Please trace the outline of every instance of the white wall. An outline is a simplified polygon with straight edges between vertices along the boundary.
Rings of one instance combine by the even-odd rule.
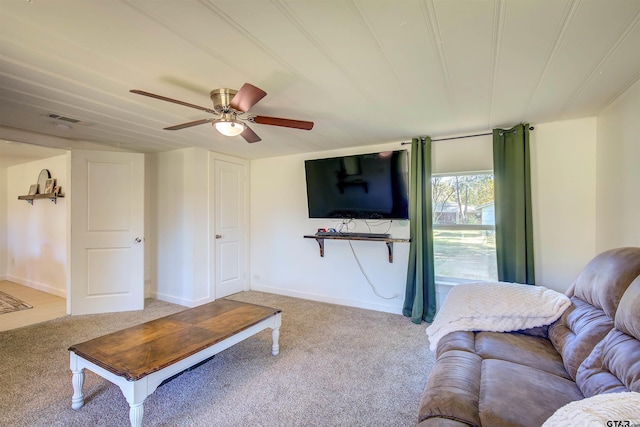
[[[8,227],[7,220],[7,167],[0,167],[0,280],[5,280],[7,273],[7,261],[8,257],[7,248],[7,231]]]
[[[403,304],[409,244],[394,244],[394,264],[387,263],[385,244],[375,242],[352,242],[365,271],[382,296],[397,296],[388,300],[376,296],[363,276],[346,241],[325,241],[325,258],[320,258],[316,240],[302,238],[306,234],[313,234],[317,228],[334,227],[336,223],[329,220],[308,219],[307,215],[304,159],[380,151],[401,148],[399,143],[394,143],[360,148],[255,160],[251,164],[251,289],[275,293],[399,313]],[[537,283],[564,292],[584,266],[595,254],[595,181],[596,119],[589,118],[536,125],[531,137],[535,248]],[[391,231],[392,237],[405,238],[409,236],[408,221],[395,221]],[[368,231],[361,222],[356,231]]]
[[[347,241],[325,240],[325,258],[320,258],[318,245],[314,239],[306,239],[302,236],[314,234],[318,228],[336,227],[338,220],[308,219],[304,159],[401,149],[399,142],[348,150],[343,150],[256,160],[251,162],[251,289],[323,301],[393,312],[399,312],[403,302],[409,243],[394,243],[394,262],[389,264],[386,245],[381,242],[351,242],[362,266],[380,295],[393,298],[388,300],[376,296],[360,270]],[[394,221],[390,233],[394,238],[409,238],[408,221]],[[356,221],[358,227],[350,231],[368,232],[363,221]],[[387,225],[372,228],[372,232],[385,232]]]
[[[68,154],[13,166],[7,168],[7,280],[44,291],[62,297],[66,297],[68,253],[67,199],[63,198],[57,199],[57,205],[47,199],[34,200],[33,206],[17,197],[27,193],[31,184],[36,184],[41,169],[49,169],[52,177],[57,179],[57,183],[66,194],[68,187]]]
[[[149,294],[159,299],[189,306],[195,306],[213,300],[209,277],[209,239],[208,226],[209,220],[208,193],[208,151],[196,148],[189,148],[147,155],[148,176],[147,221],[149,225],[147,229],[148,239],[145,243],[148,253],[146,262],[150,268],[149,281]]]
[[[432,174],[455,174],[463,172],[484,172],[493,170],[493,139],[491,135],[484,135],[467,138],[447,140],[432,141]]]
[[[640,99],[640,81],[638,81],[598,116],[597,143],[597,233],[596,244],[598,252],[617,247],[628,246],[640,246]]]
[[[144,243],[145,247],[144,260],[145,299],[152,296],[152,288],[156,290],[157,278],[157,220],[158,216],[157,211],[157,196],[158,188],[157,184],[158,174],[157,169],[158,163],[155,155],[145,154],[144,201]]]
[[[534,125],[535,129],[531,134],[532,197],[534,224],[534,248],[536,284],[564,292],[590,259],[596,255],[595,238],[595,223],[596,135],[596,117]]]

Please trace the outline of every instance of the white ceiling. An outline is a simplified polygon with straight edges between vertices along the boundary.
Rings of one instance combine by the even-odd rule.
[[[442,136],[477,132],[524,122],[537,123],[596,115],[640,78],[640,0],[189,0],[179,1],[157,0],[86,1],[78,0],[0,0],[0,127],[13,133],[18,129],[66,138],[71,148],[75,139],[146,152],[194,146],[249,159],[405,140],[418,135]],[[129,93],[134,88],[210,108],[209,91],[216,88],[238,88],[248,81],[269,93],[250,113],[313,121],[316,127],[308,131],[253,124],[252,128],[263,140],[250,145],[240,137],[222,137],[208,124],[172,132],[161,128],[208,117],[201,111]],[[47,117],[52,113],[82,121],[74,124]]]
[[[11,166],[17,164],[24,163],[40,159],[52,157],[66,153],[65,151],[59,149],[46,147],[30,144],[26,144],[13,141],[0,140],[0,168]]]

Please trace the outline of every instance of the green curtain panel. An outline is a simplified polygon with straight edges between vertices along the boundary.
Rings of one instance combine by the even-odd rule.
[[[531,195],[529,125],[525,123],[506,130],[500,129],[493,129],[494,186],[495,198],[496,247],[498,273],[498,280],[526,284],[535,284]]]
[[[412,139],[411,159],[409,175],[410,179],[410,198],[409,202],[410,220],[410,235],[411,239],[408,266],[405,299],[402,312],[406,317],[410,317],[412,322],[419,324],[424,320],[429,323],[433,321],[436,311],[436,298],[434,264],[434,249],[433,245],[431,171],[431,139],[426,137]]]

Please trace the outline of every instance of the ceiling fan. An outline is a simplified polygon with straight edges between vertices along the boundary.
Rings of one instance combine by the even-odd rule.
[[[166,130],[178,130],[207,123],[212,123],[216,130],[226,136],[234,136],[241,135],[249,144],[262,140],[245,122],[307,130],[311,130],[315,126],[313,122],[265,116],[257,115],[246,115],[249,109],[266,96],[266,92],[246,82],[238,91],[226,88],[211,90],[210,97],[213,102],[213,109],[199,106],[159,95],[135,89],[130,90],[131,93],[142,95],[200,110],[217,116],[180,124],[164,128]]]

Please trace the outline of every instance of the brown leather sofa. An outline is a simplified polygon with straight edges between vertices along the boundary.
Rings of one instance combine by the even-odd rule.
[[[558,409],[568,403],[598,394],[629,391],[640,392],[640,248],[621,248],[604,252],[592,260],[579,275],[566,293],[573,303],[556,322],[549,326],[509,333],[489,332],[452,332],[438,342],[435,365],[430,374],[419,410],[419,427],[448,426],[453,427],[476,426],[540,426]]]

